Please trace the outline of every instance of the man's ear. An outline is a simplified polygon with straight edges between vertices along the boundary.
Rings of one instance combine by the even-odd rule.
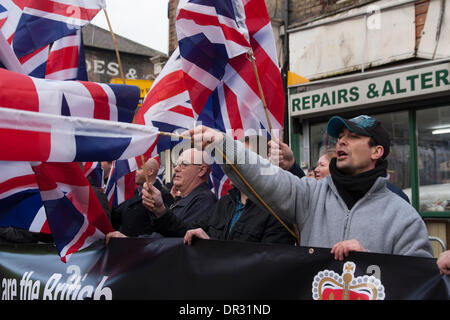
[[[372,147],[372,154],[371,156],[372,160],[377,160],[383,156],[384,152],[384,147],[380,145],[379,145]]]
[[[202,167],[200,171],[199,172],[198,176],[201,178],[205,177],[206,176],[204,175],[209,176],[209,171],[207,166],[206,165],[202,165]]]

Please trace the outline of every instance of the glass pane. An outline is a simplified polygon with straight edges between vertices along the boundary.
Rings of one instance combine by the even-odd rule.
[[[420,211],[450,211],[450,106],[440,107],[417,111],[418,149],[419,189]]]
[[[380,121],[389,133],[391,137],[391,151],[387,158],[388,162],[388,172],[390,175],[390,182],[395,185],[403,189],[410,188],[411,184],[410,179],[410,167],[409,156],[410,152],[409,145],[408,116],[407,110],[402,112],[386,113],[373,116]],[[326,134],[326,122],[311,125],[310,133],[311,141],[311,153],[310,160],[312,165],[315,165],[321,152],[327,148],[335,146],[336,140]],[[410,190],[404,190],[409,197],[411,201]]]
[[[401,112],[397,112],[374,115],[375,118],[380,121],[388,132],[391,138],[391,144],[390,153],[387,158],[388,164],[388,172],[390,176],[390,182],[402,189],[411,188],[410,173],[410,160],[409,133],[408,111],[403,111]],[[410,200],[411,201],[410,189],[405,190]]]
[[[319,123],[311,125],[310,129],[311,133],[310,134],[311,147],[310,158],[310,166],[315,167],[320,154],[325,150],[330,148],[334,148],[336,143],[336,139],[330,136],[326,132],[326,128],[327,122],[323,123]]]

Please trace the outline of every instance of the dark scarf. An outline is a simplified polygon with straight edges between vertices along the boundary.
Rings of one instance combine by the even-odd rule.
[[[387,177],[387,160],[382,160],[374,169],[352,176],[351,176],[340,171],[336,166],[337,158],[333,158],[330,162],[329,167],[331,176],[339,194],[346,204],[349,210],[353,207],[355,203],[365,195],[373,185],[378,177]]]

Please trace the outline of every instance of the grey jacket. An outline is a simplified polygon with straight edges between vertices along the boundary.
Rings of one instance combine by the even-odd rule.
[[[274,211],[285,221],[298,224],[300,232],[301,246],[320,247],[330,248],[335,244],[344,240],[355,239],[359,241],[362,246],[370,252],[428,257],[433,257],[431,245],[428,239],[428,232],[422,219],[415,209],[408,203],[386,188],[387,178],[379,177],[366,195],[362,198],[349,210],[337,191],[330,175],[325,179],[317,180],[305,177],[300,179],[288,172],[276,166],[271,165],[269,161],[248,150],[239,142],[226,137],[227,154],[229,159],[235,159],[235,166],[251,185]],[[222,165],[225,173],[236,186],[247,194],[254,202],[258,203],[256,198],[235,172],[230,165]],[[224,162],[220,152],[215,152],[216,161]]]

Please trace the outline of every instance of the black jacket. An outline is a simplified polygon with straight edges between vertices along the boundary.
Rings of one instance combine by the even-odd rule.
[[[271,243],[294,244],[295,240],[290,234],[271,214],[255,205],[250,199],[247,199],[242,214],[229,233],[230,224],[236,205],[236,195],[238,191],[236,188],[232,188],[228,193],[219,200],[212,213],[208,218],[192,223],[187,223],[179,219],[172,213],[168,211],[158,219],[155,220],[155,227],[156,231],[166,236],[179,237],[183,237],[188,229],[202,228],[212,239],[225,240],[234,240],[267,243]]]
[[[137,236],[145,234],[151,234],[154,230],[153,216],[149,210],[142,204],[142,198],[141,187],[136,188],[136,189],[133,197],[123,202],[118,206],[114,207],[111,212],[111,219],[113,228],[128,236]],[[157,179],[153,185],[161,192],[164,203],[168,206],[173,205],[173,198],[167,190],[163,188],[160,182]]]
[[[210,189],[207,183],[202,183],[193,190],[185,197],[180,199],[170,207],[169,211],[170,211],[178,218],[182,220],[187,223],[191,223],[195,221],[206,219],[212,211],[212,209],[217,201],[217,199]]]

